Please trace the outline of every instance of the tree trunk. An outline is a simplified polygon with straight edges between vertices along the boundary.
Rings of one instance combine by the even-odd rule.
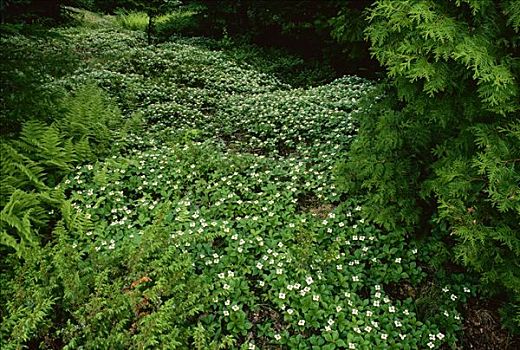
[[[149,13],[148,15],[149,21],[148,19],[147,36],[147,40],[149,45],[152,44],[152,37],[154,26],[154,17],[153,15]]]

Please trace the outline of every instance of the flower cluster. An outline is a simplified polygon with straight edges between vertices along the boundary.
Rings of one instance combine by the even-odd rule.
[[[354,77],[345,77],[323,86],[307,89],[291,89],[274,78],[228,60],[222,53],[183,43],[172,42],[146,48],[139,34],[123,33],[117,43],[109,43],[110,37],[101,32],[82,34],[77,47],[95,58],[92,64],[77,71],[75,75],[53,83],[71,87],[91,78],[107,89],[126,112],[143,116],[146,122],[142,129],[128,132],[116,153],[103,161],[78,167],[75,173],[59,186],[64,189],[75,211],[85,216],[91,228],[70,238],[73,249],[93,259],[115,256],[152,239],[158,227],[169,233],[165,243],[175,256],[182,256],[199,276],[208,294],[207,303],[200,301],[197,318],[180,326],[182,332],[204,325],[211,339],[230,337],[250,349],[278,343],[289,348],[306,348],[328,344],[351,349],[407,347],[434,348],[453,343],[461,322],[455,306],[465,299],[466,291],[454,290],[444,293],[444,319],[419,319],[413,288],[423,277],[416,248],[397,232],[381,231],[362,217],[362,201],[354,198],[342,201],[334,181],[333,169],[336,162],[344,157],[357,130],[356,115],[367,108],[366,96],[374,88],[367,81]],[[110,54],[119,55],[119,60],[108,60],[100,45],[106,41]],[[164,263],[164,257],[151,255],[150,265]],[[409,295],[402,294],[400,285],[410,286]],[[169,295],[157,305],[168,305]]]

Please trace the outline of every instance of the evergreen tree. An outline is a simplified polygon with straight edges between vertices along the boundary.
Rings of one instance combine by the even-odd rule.
[[[428,228],[427,223],[449,223],[449,232],[456,240],[455,252],[457,260],[481,274],[483,281],[499,290],[504,287],[513,295],[520,294],[520,120],[519,116],[520,38],[519,1],[377,0],[369,11],[370,24],[366,32],[373,54],[387,70],[392,83],[388,93],[398,104],[387,99],[361,121],[360,132],[347,161],[341,168],[344,188],[361,193],[368,191],[366,213],[376,222],[390,229],[403,228],[407,232]]]

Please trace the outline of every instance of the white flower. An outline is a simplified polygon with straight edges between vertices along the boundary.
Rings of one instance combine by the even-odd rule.
[[[280,334],[275,334],[274,337],[277,341],[281,340],[281,338],[282,338]]]
[[[350,343],[348,344],[349,348],[350,349],[356,349],[356,347],[354,343]]]
[[[305,280],[308,285],[311,285],[313,282],[313,278],[310,276],[306,277],[306,280]]]
[[[401,260],[401,258],[396,258],[395,261],[395,263],[401,263],[402,258]]]
[[[299,320],[298,323],[299,326],[304,326],[305,324],[305,320]]]
[[[381,334],[381,339],[385,340],[389,337],[388,336],[387,334]]]
[[[285,299],[286,295],[285,293],[280,292],[278,296],[280,299]]]
[[[229,316],[229,311],[225,310],[223,312],[224,316]]]
[[[251,343],[249,343],[248,349],[251,350],[255,350],[256,348],[255,344]]]
[[[430,348],[434,348],[436,346],[431,342],[429,342],[428,344],[427,342],[427,346]]]
[[[232,310],[236,312],[237,311],[240,309],[238,305],[233,305],[232,308]]]
[[[331,331],[331,327],[327,325],[326,327],[325,325],[325,330],[326,332],[330,332]]]
[[[439,340],[441,340],[446,336],[444,334],[439,332],[436,336]]]
[[[225,305],[228,306],[230,305],[230,301],[228,298],[225,302]]]
[[[457,296],[453,294],[452,293],[450,297],[452,301],[455,301],[457,298]]]
[[[318,295],[313,295],[313,301],[319,301],[320,300],[320,296]]]
[[[402,325],[402,323],[401,322],[396,320],[397,321],[394,321],[395,326],[397,327],[401,327]]]
[[[227,284],[224,284],[223,287],[224,290],[229,290],[230,288],[231,287]]]
[[[336,312],[338,313],[342,311],[342,307],[341,306],[337,306],[336,308]]]
[[[358,315],[358,310],[356,309],[352,309],[352,314],[354,315]]]
[[[466,287],[464,287],[463,290],[464,292],[469,293],[470,293],[470,289]]]
[[[290,316],[291,315],[294,313],[294,310],[292,309],[288,309],[287,312]]]
[[[389,308],[389,312],[392,313],[396,312],[395,311],[395,307],[394,306],[390,306]]]
[[[329,326],[331,326],[335,323],[334,320],[330,319],[327,321],[327,322]]]
[[[367,332],[370,332],[372,329],[373,328],[369,326],[365,326],[364,330]]]
[[[263,267],[263,266],[259,261],[256,265],[257,268],[261,270]]]

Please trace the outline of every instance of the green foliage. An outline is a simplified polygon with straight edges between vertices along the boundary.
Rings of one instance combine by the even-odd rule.
[[[272,1],[194,0],[187,3],[199,6],[196,17],[199,34],[220,38],[228,36],[234,38],[238,37],[267,48],[280,48],[312,61],[318,65],[326,63],[341,74],[369,74],[373,76],[374,72],[366,70],[377,68],[374,61],[370,59],[367,45],[363,38],[363,31],[367,24],[362,12],[369,3],[357,1],[328,1],[324,0]],[[350,61],[345,60],[346,55]]]
[[[408,231],[428,231],[427,221],[435,214],[437,223],[446,222],[450,225],[450,233],[456,240],[456,259],[480,274],[486,286],[500,290],[505,287],[512,296],[520,292],[520,240],[518,236],[520,219],[519,118],[519,100],[518,21],[515,1],[399,1],[377,0],[369,13],[370,26],[366,30],[373,54],[386,68],[400,102],[393,103],[394,93],[389,90],[386,100],[361,119],[360,133],[350,152],[348,161],[340,170],[344,175],[343,185],[351,191],[368,191],[366,213],[378,223],[388,228],[403,227]]]
[[[322,86],[297,90],[226,55],[182,40],[151,46],[146,44],[142,32],[91,30],[62,30],[86,59],[85,67],[48,85],[77,91],[75,97],[64,101],[69,112],[52,124],[28,123],[25,132],[59,135],[57,146],[49,150],[65,149],[68,141],[74,151],[80,142],[107,157],[72,163],[72,171],[47,162],[48,155],[25,137],[11,147],[36,165],[34,181],[17,174],[35,194],[37,179],[46,186],[55,173],[55,190],[65,196],[46,244],[27,247],[23,261],[7,255],[0,276],[0,347],[11,349],[36,345],[43,348],[147,348],[250,349],[276,347],[284,348],[365,349],[455,347],[461,324],[460,307],[472,293],[465,282],[458,281],[436,295],[437,314],[419,315],[414,287],[402,294],[396,285],[418,286],[425,277],[421,267],[430,257],[397,231],[383,231],[362,215],[364,205],[359,198],[342,198],[334,183],[333,165],[349,150],[358,125],[357,117],[366,112],[374,85],[360,78],[346,77]],[[105,134],[118,114],[108,103],[114,99],[129,120],[119,133]],[[92,86],[79,88],[92,80],[109,92],[110,100]],[[27,143],[27,154],[14,147]],[[107,152],[106,134],[113,148]],[[138,125],[141,117],[148,123]]]
[[[63,91],[59,89],[50,89],[43,86],[54,78],[58,78],[73,71],[78,66],[78,57],[65,40],[63,36],[55,30],[32,30],[25,26],[13,34],[1,36],[0,41],[2,48],[0,52],[0,73],[2,77],[0,85],[0,121],[2,135],[19,131],[22,123],[30,119],[40,120],[49,123],[60,115],[61,111],[55,107],[63,95]]]
[[[149,19],[147,14],[143,12],[130,12],[128,13],[119,13],[116,18],[116,23],[122,28],[131,30],[146,31],[148,24]]]
[[[200,10],[200,8],[196,6],[185,6],[179,8],[174,11],[158,16],[155,23],[157,34],[161,39],[166,39],[173,35],[189,35],[197,33],[198,23],[196,16]]]
[[[64,193],[55,187],[71,172],[74,166],[82,162],[95,160],[100,156],[106,155],[114,138],[113,130],[121,124],[120,113],[115,106],[111,105],[101,90],[93,85],[88,85],[78,90],[75,95],[66,97],[61,104],[65,113],[62,118],[49,125],[36,121],[29,121],[24,123],[18,139],[9,141],[5,140],[0,144],[2,157],[0,164],[1,183],[0,217],[1,243],[16,250],[18,256],[22,257],[28,248],[39,245],[41,236],[47,239],[50,219],[55,217],[54,212],[60,210],[64,199]]]

